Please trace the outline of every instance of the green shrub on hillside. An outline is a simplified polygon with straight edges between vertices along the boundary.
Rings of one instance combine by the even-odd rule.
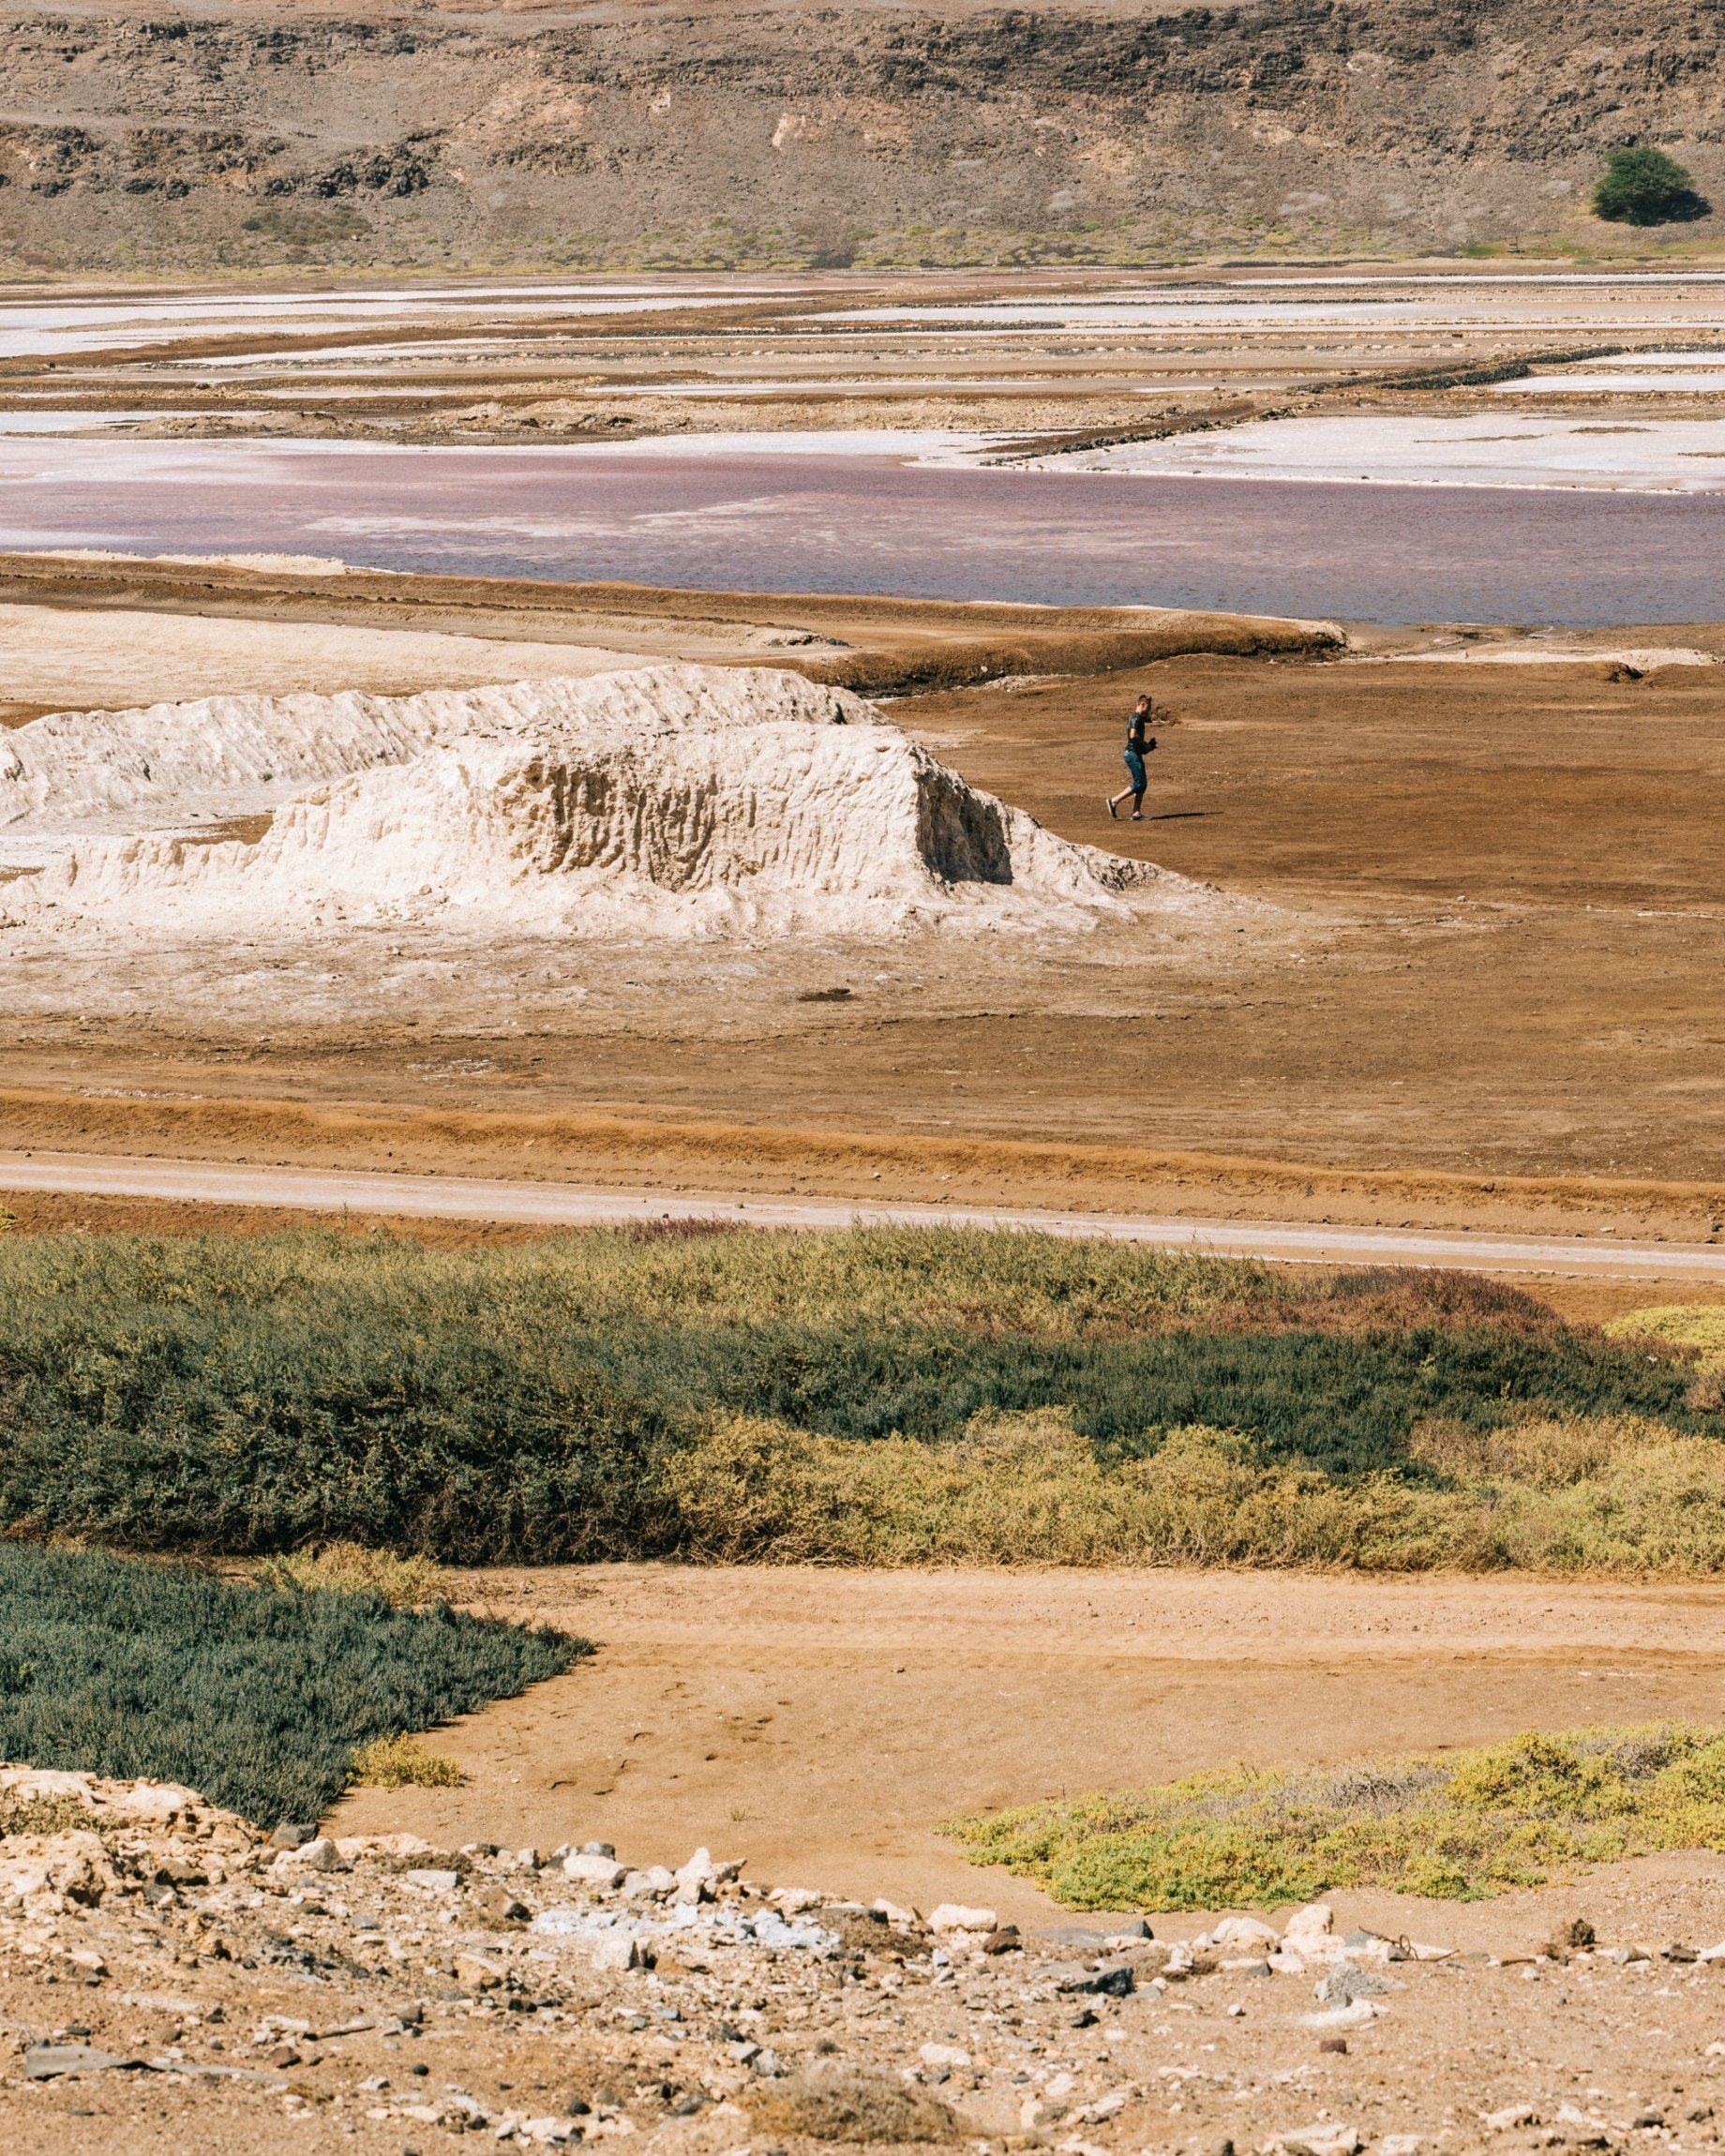
[[[1127,1796],[1098,1795],[961,1820],[949,1829],[978,1864],[1003,1864],[1076,1909],[1234,1909],[1307,1901],[1332,1888],[1365,1887],[1467,1900],[1539,1883],[1584,1864],[1660,1850],[1725,1847],[1725,1733],[1672,1724],[1523,1736],[1471,1750],[1370,1760],[1336,1769],[1211,1771]]]
[[[1595,214],[1603,219],[1644,227],[1677,221],[1690,221],[1708,214],[1710,206],[1697,192],[1689,171],[1657,147],[1619,148],[1609,153],[1606,172],[1596,184],[1591,201]]]
[[[560,1672],[591,1650],[585,1641],[438,1609],[420,1614],[395,1609],[381,1595],[232,1585],[192,1570],[90,1553],[0,1542],[0,1758],[37,1765],[178,1781],[262,1823],[317,1819],[346,1784],[355,1748],[463,1714]]]

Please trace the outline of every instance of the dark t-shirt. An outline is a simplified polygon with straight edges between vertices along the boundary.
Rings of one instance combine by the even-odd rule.
[[[1150,714],[1134,711],[1129,718],[1126,747],[1141,755],[1145,749],[1148,727],[1150,721]]]

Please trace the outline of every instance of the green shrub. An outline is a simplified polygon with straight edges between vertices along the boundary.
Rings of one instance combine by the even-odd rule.
[[[1410,1439],[1437,1424],[1482,1434],[1540,1418],[1626,1417],[1696,1438],[1725,1436],[1725,1410],[1695,1394],[1692,1349],[1576,1331],[1517,1293],[1457,1276],[1305,1275],[1020,1235],[877,1230],[830,1235],[731,1234],[647,1240],[606,1231],[499,1251],[433,1252],[412,1243],[312,1236],[189,1242],[52,1236],[0,1241],[0,1526],[144,1550],[284,1555],[306,1580],[329,1578],[329,1545],[463,1564],[654,1556],[705,1547],[691,1491],[714,1430],[740,1419],[825,1440],[958,1445],[990,1418],[1058,1415],[1093,1447],[1097,1474],[1157,1457],[1170,1432],[1196,1426],[1238,1432],[1258,1475],[1274,1469],[1355,1486],[1377,1477],[1402,1508],[1451,1472]],[[856,1445],[820,1471],[831,1480],[873,1474]]]
[[[1652,147],[1618,148],[1609,154],[1606,170],[1593,190],[1592,208],[1600,218],[1642,227],[1678,221],[1688,221],[1707,215],[1710,205],[1696,192],[1690,172],[1664,152]]]
[[[421,1614],[397,1610],[382,1595],[232,1585],[188,1568],[13,1543],[0,1546],[0,1759],[123,1777],[146,1775],[180,1782],[258,1821],[315,1820],[347,1783],[355,1748],[466,1713],[563,1670],[590,1649],[584,1641],[438,1609]]]
[[[851,1562],[868,1540],[842,1486],[1023,1486],[971,1440],[1012,1418],[1065,1432],[1047,1471],[1088,1483],[1058,1505],[1071,1529],[1029,1531],[1011,1506],[990,1527],[982,1495],[961,1505],[970,1544],[1019,1559],[1116,1548],[1231,1549],[1242,1561],[1357,1564],[1392,1550],[1432,1565],[1480,1539],[1414,1502],[1462,1475],[1416,1431],[1492,1431],[1599,1415],[1710,1443],[1725,1433],[1725,1407],[1695,1387],[1695,1350],[1682,1341],[1613,1341],[1568,1327],[1523,1295],[1462,1277],[1293,1274],[1039,1236],[877,1230],[834,1235],[576,1236],[511,1250],[451,1252],[319,1235],[195,1242],[49,1236],[0,1242],[0,1527],[148,1550],[272,1554],[301,1585],[372,1585],[410,1603],[434,1588],[425,1559],[465,1565],[706,1553],[745,1532],[712,1505],[731,1427],[769,1430],[771,1509],[799,1513],[772,1546]],[[1170,1430],[1234,1430],[1255,1488],[1299,1488],[1298,1534],[1148,1525],[1128,1465],[1162,1457]],[[873,1541],[910,1562],[953,1545],[956,1525],[894,1517]],[[1709,1513],[1679,1545],[1708,1570]]]
[[[1222,1909],[1305,1901],[1333,1888],[1366,1887],[1464,1900],[1541,1883],[1585,1864],[1660,1850],[1725,1847],[1725,1732],[1698,1727],[1658,1725],[1519,1736],[1506,1743],[1457,1752],[1376,1759],[1333,1769],[1211,1771],[1127,1796],[1098,1795],[961,1820],[948,1828],[979,1864],[1005,1864],[1077,1909]]]

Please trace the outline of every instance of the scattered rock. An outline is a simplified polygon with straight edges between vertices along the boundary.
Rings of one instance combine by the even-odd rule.
[[[142,2070],[144,2063],[141,2059],[107,2052],[82,2043],[38,2044],[24,2050],[19,2070],[26,2080],[44,2080],[93,2072]]]
[[[1280,1942],[1279,1936],[1273,1926],[1253,1918],[1243,1916],[1232,1916],[1222,1920],[1209,1935],[1209,1943],[1218,1947],[1254,1947],[1274,1949]]]
[[[1272,2137],[1268,2147],[1282,2156],[1353,2156],[1362,2146],[1360,2134],[1354,2126],[1326,2121]]]
[[[275,1859],[271,1869],[279,1876],[290,1876],[303,1872],[330,1872],[345,1869],[346,1863],[333,1840],[320,1836],[301,1845],[282,1848]]]
[[[613,1857],[581,1851],[576,1851],[564,1856],[562,1866],[564,1878],[592,1886],[602,1891],[608,1891],[622,1884],[625,1877],[625,1868],[618,1864]]]
[[[969,1932],[986,1935],[996,1933],[999,1927],[997,1912],[993,1909],[975,1908],[953,1904],[941,1904],[931,1912],[928,1921],[930,1928],[938,1934]]]
[[[1490,2133],[1502,2133],[1539,2123],[1538,2108],[1530,2103],[1519,2103],[1481,2116],[1481,2124]]]

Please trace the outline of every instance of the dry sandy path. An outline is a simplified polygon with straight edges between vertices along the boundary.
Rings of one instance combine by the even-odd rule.
[[[593,1639],[596,1656],[522,1699],[500,1703],[438,1737],[469,1775],[458,1790],[353,1791],[339,1808],[344,1832],[415,1830],[447,1846],[480,1837],[514,1844],[608,1838],[631,1861],[682,1861],[697,1844],[749,1859],[758,1877],[917,1903],[983,1900],[1022,1922],[1059,1921],[1051,1904],[1023,1881],[969,1867],[934,1828],[955,1813],[1102,1788],[1124,1789],[1238,1760],[1271,1766],[1489,1741],[1535,1725],[1552,1729],[1672,1716],[1718,1719],[1725,1675],[1725,1586],[1580,1586],[1528,1580],[1398,1580],[1179,1572],[882,1572],[630,1565],[458,1575],[472,1607],[559,1624]]]
[[[1215,1255],[1323,1263],[1366,1262],[1533,1274],[1549,1267],[1600,1275],[1725,1281],[1725,1247],[1392,1230],[1276,1220],[1217,1222],[1183,1218],[840,1200],[753,1198],[498,1180],[332,1171],[158,1159],[0,1151],[0,1188],[385,1215],[572,1226],[668,1218],[732,1220],[759,1227],[819,1229],[875,1222],[1031,1229],[1057,1235],[1130,1241]]]

